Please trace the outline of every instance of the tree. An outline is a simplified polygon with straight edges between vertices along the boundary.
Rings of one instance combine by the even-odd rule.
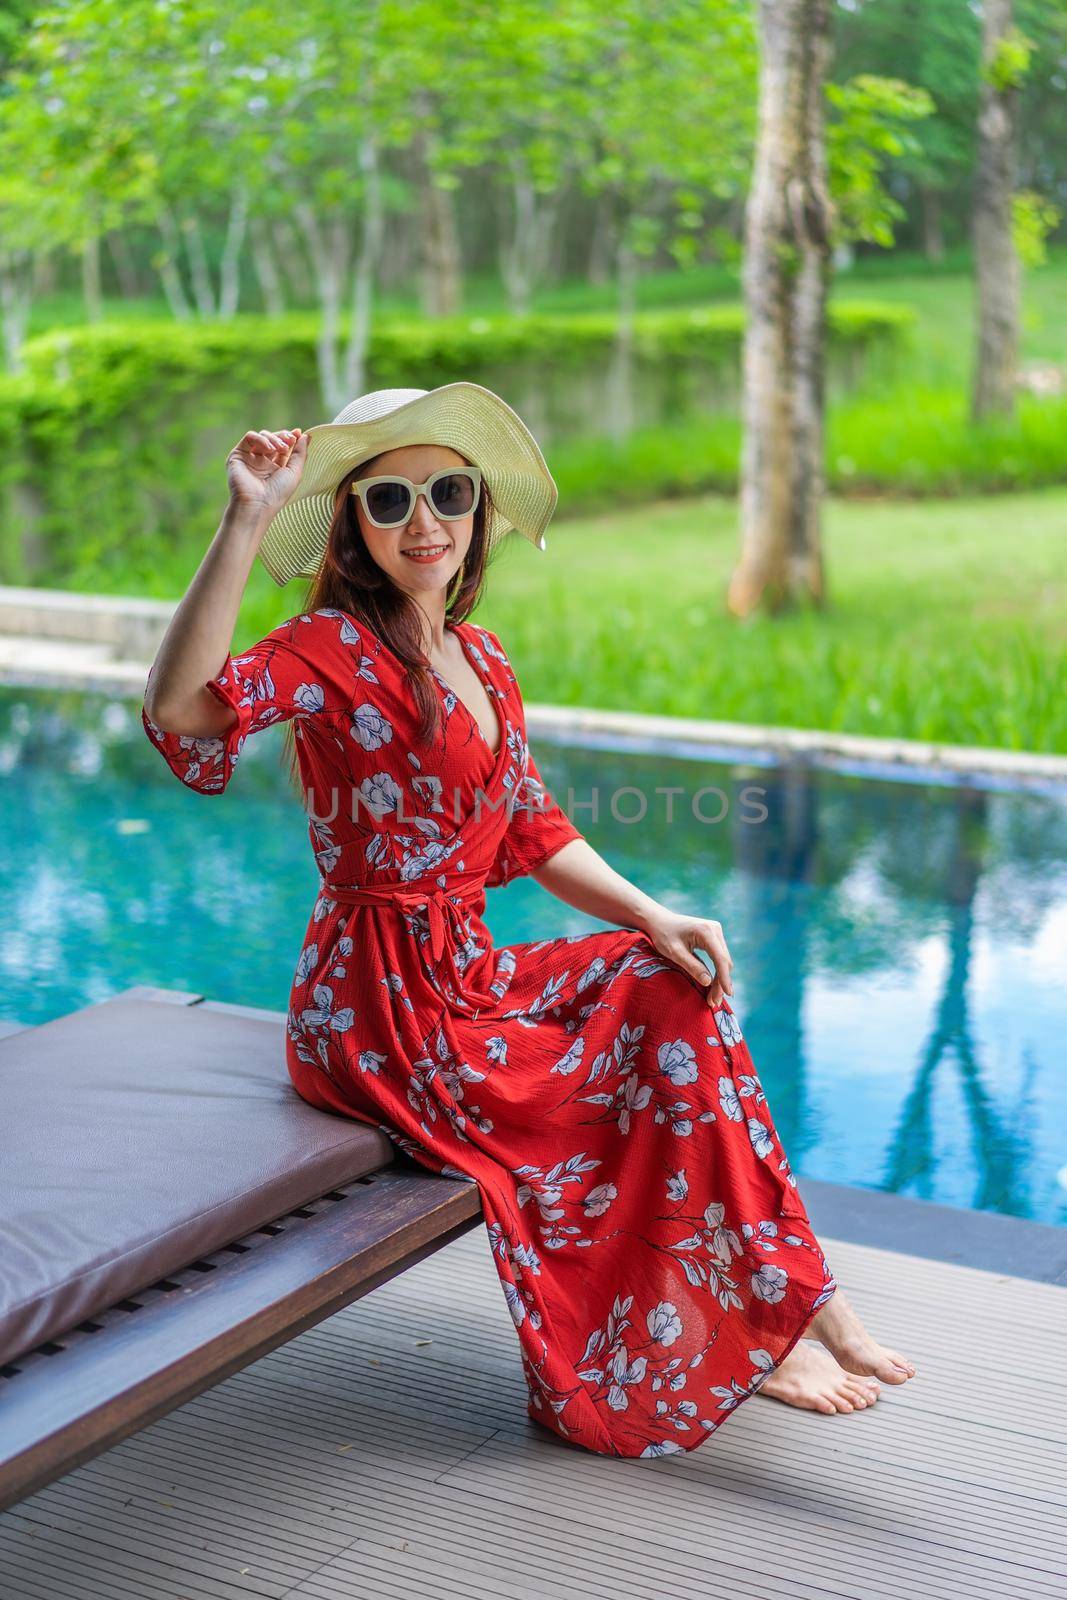
[[[773,610],[802,597],[822,603],[824,584],[820,529],[823,471],[825,313],[832,242],[832,206],[829,192],[825,127],[826,84],[831,53],[830,0],[760,0],[758,13],[760,42],[759,115],[756,161],[746,209],[744,286],[747,320],[744,349],[742,410],[744,433],[741,473],[742,555],[728,588],[727,606],[741,617],[763,602]]]
[[[824,604],[825,584],[821,544],[826,306],[834,250],[859,239],[891,247],[894,225],[905,213],[884,182],[887,166],[916,151],[917,142],[908,125],[930,116],[934,105],[929,93],[898,80],[862,73],[842,84],[826,82],[830,55],[828,10],[810,0],[790,0],[790,6],[768,5],[762,13],[766,43],[760,82],[760,134],[746,217],[745,289],[747,313],[743,394],[744,439],[741,494],[742,554],[727,594],[728,609],[743,617],[760,604],[773,611],[800,600]]]
[[[912,202],[919,241],[928,258],[938,260],[945,254],[945,221],[953,232],[965,226],[963,197],[969,193],[973,165],[980,21],[973,8],[960,0],[858,0],[846,7],[839,4],[835,26],[835,63],[842,81],[864,73],[902,81],[933,96],[935,114],[928,117],[894,165],[902,191]]]
[[[609,434],[619,442],[632,431],[637,287],[642,265],[665,244],[680,266],[694,260],[699,237],[709,232],[703,211],[709,203],[721,203],[742,190],[752,142],[752,89],[756,68],[749,0],[662,0],[652,8],[640,0],[620,0],[606,13],[591,0],[570,0],[572,22],[584,16],[600,46],[580,92],[570,100],[574,140],[581,150],[581,186],[611,230],[617,309],[606,422]]]
[[[980,105],[978,119],[978,151],[973,216],[977,310],[976,349],[971,408],[974,420],[1014,410],[1018,339],[1020,269],[1013,231],[1014,194],[1016,185],[1018,92],[1029,62],[1030,42],[1013,26],[1013,0],[984,0]]]

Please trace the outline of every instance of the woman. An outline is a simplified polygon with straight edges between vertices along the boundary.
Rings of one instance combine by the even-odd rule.
[[[532,1418],[576,1445],[603,1454],[650,1457],[695,1447],[756,1392],[827,1414],[862,1408],[878,1398],[878,1379],[903,1384],[916,1368],[869,1336],[835,1280],[818,1245],[730,1002],[732,961],[718,921],[671,912],[611,869],[546,792],[528,748],[520,690],[500,638],[466,619],[481,590],[488,554],[502,531],[515,526],[541,547],[557,491],[531,433],[499,396],[467,383],[363,395],[326,428],[248,432],[228,457],[229,507],[165,635],[148,679],[142,716],[147,733],[179,778],[206,795],[224,790],[247,735],[290,719],[321,885],[311,912],[288,1011],[287,1064],[296,1092],[315,1106],[379,1126],[423,1166],[478,1182],[496,1269],[517,1329]],[[486,889],[524,873],[578,909],[615,926],[586,935],[495,947],[483,917]],[[306,608],[237,657],[228,652],[241,598],[257,552],[280,584],[300,572],[312,579]]]

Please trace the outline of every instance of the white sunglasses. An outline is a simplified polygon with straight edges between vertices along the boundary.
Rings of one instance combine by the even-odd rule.
[[[459,520],[472,512],[479,503],[481,488],[481,473],[478,467],[450,468],[435,471],[424,483],[415,484],[400,475],[381,475],[355,481],[349,487],[349,492],[358,495],[368,519],[376,527],[389,528],[405,524],[412,514],[419,493],[424,493],[436,516],[444,521]]]

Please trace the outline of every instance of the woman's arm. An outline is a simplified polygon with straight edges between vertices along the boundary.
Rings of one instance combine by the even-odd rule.
[[[295,489],[304,465],[307,435],[295,429],[282,432],[247,432],[227,460],[230,499],[214,537],[168,625],[151,668],[144,698],[144,711],[158,727],[172,733],[204,738],[221,735],[234,724],[235,716],[205,685],[220,672],[231,643],[241,602],[263,535],[273,515]]]
[[[530,874],[545,889],[582,912],[620,926],[635,927],[646,933],[659,952],[685,970],[706,992],[709,1007],[722,1006],[724,995],[733,995],[731,972],[733,964],[719,922],[672,912],[618,873],[583,837],[566,843]],[[696,953],[697,948],[706,951],[715,965],[714,977]]]

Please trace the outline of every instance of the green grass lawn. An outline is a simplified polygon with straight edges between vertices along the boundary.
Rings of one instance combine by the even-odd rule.
[[[550,525],[545,553],[511,534],[493,564],[477,618],[498,632],[515,664],[527,700],[1067,753],[1067,564],[1064,560],[1067,490],[1049,490],[1023,496],[913,503],[837,501],[827,507],[825,543],[831,602],[825,612],[738,621],[725,614],[722,594],[737,553],[737,515],[732,501],[708,497]]]

